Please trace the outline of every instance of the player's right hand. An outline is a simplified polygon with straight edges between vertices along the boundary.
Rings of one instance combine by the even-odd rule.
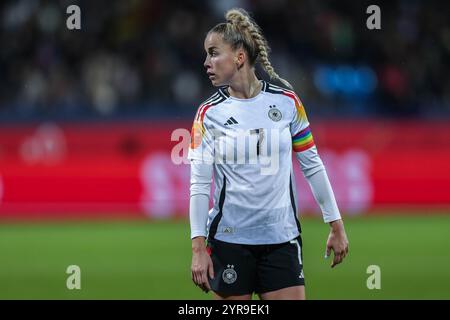
[[[212,261],[205,247],[205,248],[193,252],[192,259],[191,271],[192,277],[193,282],[198,286],[206,293],[211,290],[208,279],[208,275],[211,279],[214,278],[213,264]]]

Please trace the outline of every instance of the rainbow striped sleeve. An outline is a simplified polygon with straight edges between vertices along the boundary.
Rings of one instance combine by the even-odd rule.
[[[312,134],[309,125],[308,127],[298,133],[294,136],[292,138],[292,143],[294,152],[301,152],[306,150],[314,146],[314,142]]]
[[[190,146],[192,149],[196,149],[197,147],[201,145],[203,137],[205,133],[205,128],[203,123],[206,112],[206,111],[212,106],[207,104],[205,105],[201,105],[201,106],[198,111],[192,127],[191,134],[191,142]]]

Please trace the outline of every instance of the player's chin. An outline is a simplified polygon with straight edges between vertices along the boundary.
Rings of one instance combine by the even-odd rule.
[[[220,87],[224,85],[224,84],[217,79],[215,78],[211,78],[213,79],[209,79],[211,80],[211,84],[216,87]]]

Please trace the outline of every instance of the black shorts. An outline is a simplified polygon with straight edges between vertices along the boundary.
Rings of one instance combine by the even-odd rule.
[[[214,279],[209,280],[212,290],[222,295],[239,295],[257,293],[258,294],[293,286],[304,285],[302,249],[302,240],[300,235],[296,239],[280,244],[258,245],[246,245],[229,243],[214,239],[208,239],[208,250],[212,259],[214,268]]]

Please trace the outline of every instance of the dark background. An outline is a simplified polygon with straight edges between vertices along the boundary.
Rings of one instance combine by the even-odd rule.
[[[273,50],[270,57],[276,71],[290,82],[301,97],[310,115],[331,118],[379,117],[396,118],[441,118],[450,116],[450,21],[449,17],[450,5],[448,1],[271,1],[213,1],[197,0],[175,1],[105,1],[18,1],[6,0],[0,4],[1,23],[0,28],[0,119],[4,121],[17,121],[39,119],[102,119],[130,117],[134,118],[191,117],[198,105],[214,91],[203,69],[204,52],[203,41],[206,33],[215,24],[223,21],[226,9],[235,6],[245,7],[260,25]],[[81,30],[67,30],[66,25],[66,7],[75,3],[81,7]],[[381,7],[381,30],[368,30],[366,7],[375,3]],[[259,76],[266,79],[266,74],[259,70]]]

